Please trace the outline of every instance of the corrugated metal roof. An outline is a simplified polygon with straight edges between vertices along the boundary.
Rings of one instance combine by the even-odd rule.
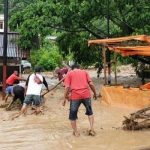
[[[8,36],[7,52],[7,57],[20,58],[20,57],[25,58],[27,58],[28,54],[28,52],[20,50],[18,47],[17,42],[17,38],[18,40],[19,35],[15,33],[9,33]],[[4,56],[3,55],[3,33],[0,33],[0,57]]]

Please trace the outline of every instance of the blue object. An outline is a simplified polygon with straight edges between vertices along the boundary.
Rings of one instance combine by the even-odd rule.
[[[13,92],[13,86],[9,86],[7,87],[5,92],[7,93],[5,94],[12,94]]]

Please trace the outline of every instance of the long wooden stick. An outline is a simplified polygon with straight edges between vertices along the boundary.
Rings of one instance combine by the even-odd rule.
[[[55,85],[48,91],[41,95],[43,96],[55,89],[56,87],[64,81],[65,77],[63,78]],[[71,69],[70,66],[69,66],[63,62],[63,65],[69,69]]]
[[[41,95],[43,96],[55,89],[56,87],[64,81],[65,77],[63,78],[55,85],[48,91]]]

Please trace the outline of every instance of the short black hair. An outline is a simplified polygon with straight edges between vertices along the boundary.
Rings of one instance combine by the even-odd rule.
[[[80,67],[79,64],[76,63],[72,65],[71,68],[72,70],[76,68],[77,69],[81,68]]]
[[[43,70],[41,66],[35,66],[35,67],[34,71],[37,72],[42,72],[42,70]]]

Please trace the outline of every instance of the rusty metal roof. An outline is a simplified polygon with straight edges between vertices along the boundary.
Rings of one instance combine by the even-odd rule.
[[[20,49],[19,48],[17,44],[17,39],[18,41],[19,34],[14,32],[10,32],[9,34],[8,32],[8,38],[7,53],[7,57],[14,58],[27,58],[29,53],[29,52],[24,51]],[[1,32],[0,35],[0,57],[3,57],[3,32]]]

